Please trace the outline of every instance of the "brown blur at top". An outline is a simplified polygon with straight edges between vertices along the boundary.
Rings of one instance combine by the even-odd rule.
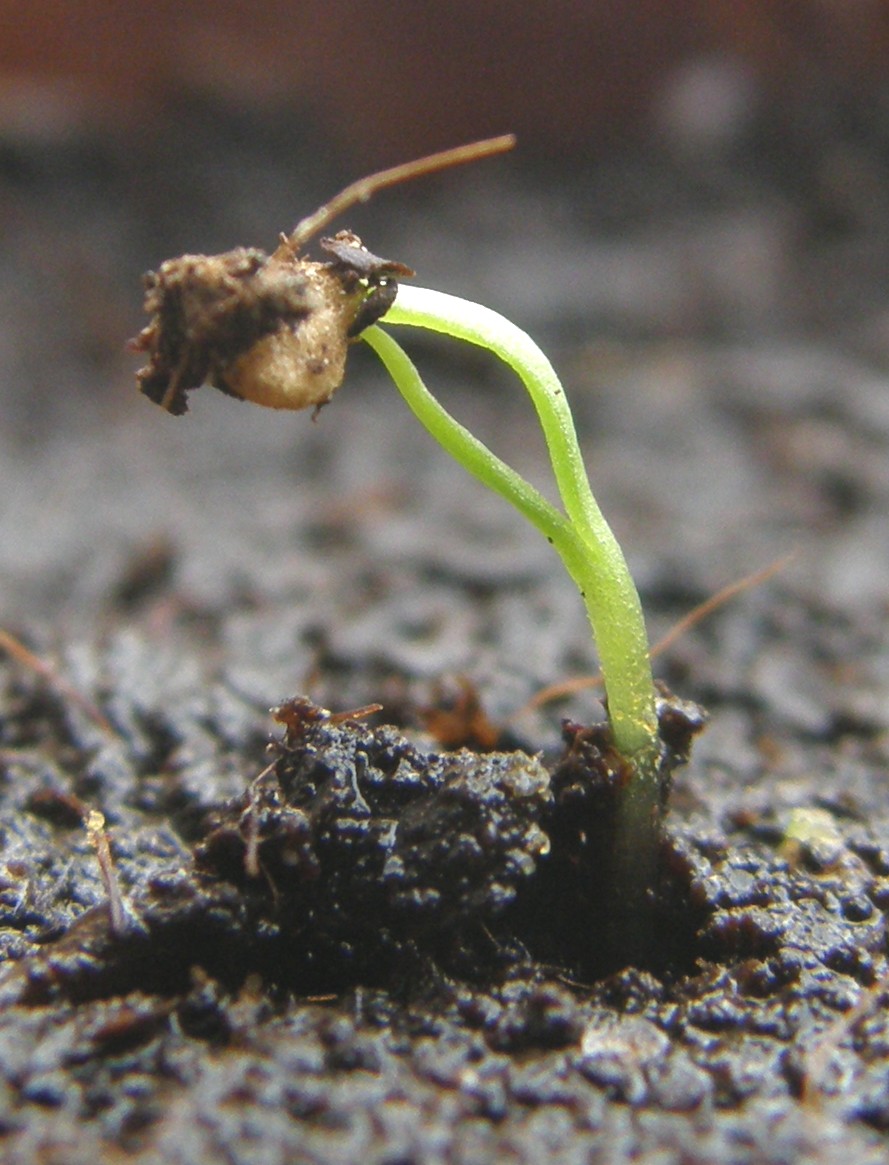
[[[770,102],[794,101],[810,80],[859,89],[883,84],[889,47],[889,4],[884,0],[697,0],[551,0],[519,6],[507,0],[394,0],[382,5],[356,0],[263,0],[251,5],[225,0],[209,5],[191,0],[79,0],[75,2],[1,0],[0,13],[0,132],[53,133],[70,120],[145,126],[169,113],[183,94],[196,93],[233,106],[288,107],[305,110],[355,164],[382,164],[455,142],[510,130],[518,134],[524,150],[555,158],[568,149],[601,147],[645,131],[673,75],[689,61],[717,58],[737,63]]]

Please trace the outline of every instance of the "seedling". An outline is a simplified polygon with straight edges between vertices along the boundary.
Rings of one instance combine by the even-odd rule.
[[[185,255],[167,262],[147,278],[146,308],[153,320],[133,344],[150,359],[137,375],[143,392],[173,414],[186,411],[186,393],[206,381],[232,395],[274,408],[322,408],[343,381],[348,345],[359,336],[377,353],[409,406],[431,435],[468,471],[515,506],[551,542],[583,597],[598,650],[614,757],[612,778],[619,790],[611,867],[615,886],[625,909],[625,950],[644,951],[652,890],[655,882],[662,811],[662,752],[647,637],[639,599],[623,554],[591,492],[566,395],[548,359],[522,330],[486,307],[432,290],[400,286],[397,281],[414,274],[403,264],[372,255],[355,235],[345,230],[319,244],[329,257],[317,262],[299,256],[307,241],[344,211],[396,182],[507,150],[515,141],[505,136],[438,154],[362,179],[299,224],[271,255],[244,247],[220,256]],[[542,426],[564,510],[559,510],[461,425],[431,396],[404,350],[376,321],[384,318],[387,326],[425,328],[488,350],[514,370],[528,390]]]

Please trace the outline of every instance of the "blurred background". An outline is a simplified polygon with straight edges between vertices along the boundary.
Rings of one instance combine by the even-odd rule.
[[[605,234],[618,245],[646,231],[650,254],[618,255],[589,294],[599,301],[607,278],[611,322],[619,327],[680,331],[706,324],[730,329],[788,314],[819,324],[857,316],[882,354],[887,327],[868,281],[885,257],[889,115],[889,3],[879,0],[558,0],[518,7],[507,0],[457,0],[445,8],[428,0],[370,5],[349,0],[192,3],[187,0],[74,0],[65,4],[0,2],[0,212],[3,315],[12,333],[2,338],[0,405],[35,415],[36,397],[101,373],[105,392],[121,358],[118,338],[134,329],[135,272],[175,252],[264,243],[358,174],[465,140],[513,130],[520,146],[512,161],[388,194],[363,222],[399,218],[455,188],[479,198],[449,210],[448,230],[482,234],[501,250],[521,233],[527,270],[568,223]],[[488,185],[509,172],[553,196],[546,206],[516,199],[491,208]],[[453,248],[432,241],[428,225],[409,234],[412,264],[455,261]],[[720,272],[702,272],[708,231],[723,232]],[[683,269],[662,252],[667,241],[686,251]],[[661,277],[641,298],[634,284],[634,257],[642,282]],[[446,273],[424,265],[426,281]],[[522,303],[543,301],[525,287]]]
[[[180,587],[194,612],[269,611],[268,628],[295,619],[278,644],[256,614],[243,636],[240,684],[268,702],[323,657],[371,662],[378,672],[352,695],[371,699],[380,673],[513,667],[500,701],[508,707],[557,672],[593,665],[571,585],[557,582],[535,609],[542,631],[532,651],[500,607],[461,623],[461,602],[501,589],[504,602],[557,576],[545,548],[436,458],[363,350],[352,357],[356,386],[318,420],[262,414],[208,393],[196,395],[191,418],[175,422],[137,395],[126,340],[142,327],[140,274],[179,252],[265,245],[358,175],[459,142],[513,130],[520,141],[514,154],[387,192],[345,219],[376,251],[416,267],[420,282],[484,301],[531,330],[565,374],[606,511],[627,541],[655,620],[669,622],[722,584],[800,545],[793,586],[843,610],[884,615],[888,602],[889,297],[889,1],[875,0],[595,0],[406,2],[122,0],[2,1],[0,29],[0,620],[22,628],[33,615],[63,633],[113,603],[131,619],[130,571],[156,553],[161,566],[144,602]],[[549,475],[524,401],[480,359],[429,345],[425,365],[470,420],[546,489]],[[380,663],[378,615],[387,596],[415,615],[386,629],[403,647]],[[373,562],[382,550],[391,571],[371,577],[331,561],[331,546]],[[463,520],[461,568],[452,570],[440,539]],[[430,600],[429,577],[450,592]]]
[[[429,0],[369,5],[350,0],[315,3],[269,0],[250,5],[224,0],[208,5],[182,0],[157,0],[149,6],[121,0],[79,0],[62,4],[35,1],[26,6],[9,1],[0,5],[4,31],[0,51],[8,129],[37,133],[89,125],[96,131],[157,126],[182,103],[198,97],[244,113],[289,112],[295,120],[309,120],[358,166],[378,165],[455,140],[489,135],[509,127],[521,136],[526,148],[559,161],[572,149],[588,151],[648,133],[661,117],[687,118],[701,134],[704,123],[749,116],[764,105],[790,109],[808,100],[881,98],[889,38],[889,10],[881,0],[756,0],[740,5],[729,0],[559,0],[517,8],[506,0],[455,0],[446,10]],[[696,90],[688,67],[721,63],[735,84]]]

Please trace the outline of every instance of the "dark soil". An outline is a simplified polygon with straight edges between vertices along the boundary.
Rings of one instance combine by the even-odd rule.
[[[191,116],[152,149],[185,159],[173,182],[153,156],[73,143],[49,153],[19,144],[0,157],[5,205],[18,227],[1,260],[7,299],[0,469],[0,623],[55,669],[49,678],[8,653],[0,662],[0,1156],[11,1162],[484,1162],[884,1162],[889,1128],[886,919],[889,909],[887,403],[888,185],[878,141],[790,139],[776,152],[766,130],[704,156],[653,151],[562,176],[492,166],[362,212],[352,225],[374,250],[401,255],[426,284],[478,297],[528,325],[565,372],[597,491],[629,551],[655,637],[721,586],[795,549],[793,562],[686,634],[657,663],[671,689],[708,707],[710,723],[675,782],[663,853],[656,948],[648,967],[606,967],[598,956],[599,904],[584,904],[557,815],[562,716],[587,724],[599,714],[591,693],[517,714],[544,684],[596,670],[581,605],[546,544],[435,452],[364,351],[353,352],[348,383],[318,419],[267,414],[206,391],[194,395],[189,418],[173,420],[138,395],[120,341],[140,328],[138,274],[178,251],[266,245],[335,188],[300,191],[268,140]],[[413,346],[452,407],[546,489],[548,478],[526,400],[484,363],[448,363],[446,345]],[[250,169],[255,201],[235,184],[166,222],[136,195],[153,174],[172,207],[221,146],[235,177]],[[442,752],[426,709],[460,705],[466,693],[470,676],[486,711],[466,731],[497,750]],[[302,694],[337,713],[380,701],[383,714],[330,720],[294,703],[276,726],[267,709]],[[103,864],[89,810],[104,814],[114,870]]]

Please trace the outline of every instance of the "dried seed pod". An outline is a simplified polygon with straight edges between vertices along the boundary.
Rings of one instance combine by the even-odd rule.
[[[275,409],[321,408],[343,383],[348,343],[387,312],[397,295],[396,277],[415,275],[408,266],[373,255],[351,231],[343,231],[319,243],[331,257],[323,263],[297,257],[305,243],[351,207],[400,182],[511,149],[516,142],[512,134],[505,134],[403,163],[354,182],[283,237],[274,255],[242,247],[222,255],[180,255],[146,276],[146,309],[152,321],[130,344],[136,352],[148,352],[148,363],[136,373],[141,391],[163,408],[180,415],[188,409],[188,391],[207,381],[230,395]]]
[[[141,391],[174,415],[186,412],[187,391],[206,382],[233,396],[274,408],[322,407],[343,381],[348,343],[389,308],[398,289],[394,277],[414,274],[405,265],[373,256],[353,233],[344,231],[321,244],[332,258],[321,262],[299,258],[286,240],[271,257],[261,250],[240,248],[217,256],[185,255],[168,261],[147,277],[145,307],[153,319],[132,344],[149,355],[149,361],[137,374]]]
[[[148,326],[130,343],[133,350],[148,353],[148,363],[136,373],[141,391],[172,414],[187,412],[187,392],[206,381],[231,395],[273,408],[321,408],[343,381],[348,343],[384,314],[397,296],[396,278],[415,274],[403,264],[374,257],[354,234],[345,230],[320,244],[331,257],[321,262],[298,258],[301,247],[347,209],[367,200],[378,191],[410,179],[511,149],[516,139],[509,134],[440,152],[378,172],[351,184],[299,224],[271,256],[260,250],[240,248],[218,256],[184,255],[168,261],[146,276],[145,308],[152,318]]]

